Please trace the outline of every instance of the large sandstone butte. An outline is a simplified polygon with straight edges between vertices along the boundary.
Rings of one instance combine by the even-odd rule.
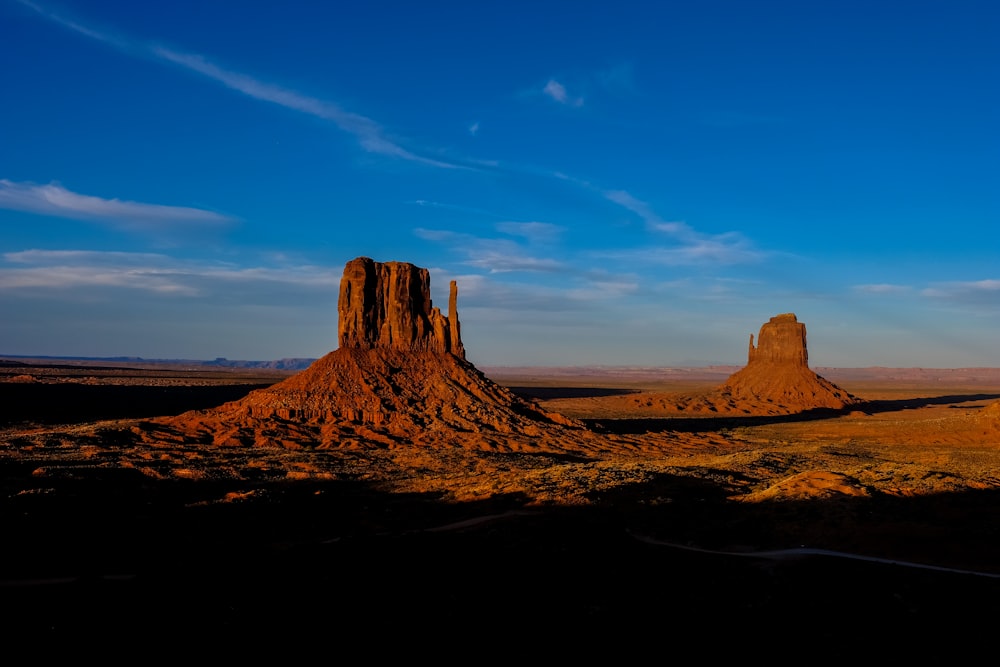
[[[174,439],[226,446],[269,445],[274,446],[340,448],[373,443],[386,446],[424,442],[437,442],[459,433],[471,436],[457,440],[486,448],[502,448],[504,444],[489,437],[490,433],[536,436],[544,426],[580,426],[574,421],[544,410],[490,380],[466,360],[457,313],[457,285],[451,282],[448,317],[431,305],[429,271],[404,262],[378,262],[362,256],[347,263],[341,283],[338,310],[338,335],[340,347],[286,380],[210,410],[194,411],[150,422],[146,436],[159,441]]]
[[[338,339],[341,348],[378,348],[415,351],[449,352],[464,359],[465,354],[461,339],[457,311],[457,282],[450,282],[449,315],[445,316],[431,303],[429,270],[402,262],[380,263],[364,256],[347,262],[341,282],[338,309]]]
[[[753,406],[755,413],[768,406],[774,406],[773,412],[793,412],[818,408],[842,408],[860,402],[857,398],[809,369],[805,325],[792,313],[776,315],[761,327],[755,347],[752,333],[750,337],[747,365],[729,378],[717,391],[735,403]]]

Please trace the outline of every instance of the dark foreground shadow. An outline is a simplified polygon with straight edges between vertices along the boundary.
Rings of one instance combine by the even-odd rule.
[[[91,385],[76,383],[0,383],[0,425],[28,422],[46,424],[65,424],[89,421],[177,415],[189,410],[205,409],[242,398],[252,390],[268,386],[272,383],[192,386],[163,386]]]
[[[545,387],[523,386],[510,386],[506,387],[523,398],[544,400],[568,398],[579,398],[602,397],[641,393],[638,389],[598,387]]]
[[[69,640],[78,656],[101,652],[105,659],[139,642],[160,652],[197,650],[231,658],[279,649],[285,658],[331,652],[468,662],[470,655],[489,655],[491,660],[524,657],[593,657],[596,650],[629,660],[657,654],[740,657],[769,656],[800,646],[852,655],[949,655],[991,642],[1000,604],[1000,580],[845,559],[814,557],[786,560],[699,553],[649,544],[637,536],[736,552],[804,544],[910,560],[1000,568],[1000,498],[994,491],[915,499],[874,498],[747,505],[726,500],[734,489],[706,479],[665,475],[593,495],[587,507],[530,507],[518,493],[458,505],[433,494],[392,494],[360,481],[249,482],[245,480],[155,481],[132,469],[82,468],[67,479],[36,481],[29,465],[3,467],[4,500],[0,507],[5,544],[0,560],[0,594],[4,602],[4,635],[8,651],[30,646],[37,652]]]

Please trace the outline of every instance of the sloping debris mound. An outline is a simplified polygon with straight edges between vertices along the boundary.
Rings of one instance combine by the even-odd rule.
[[[979,421],[993,428],[1000,429],[1000,400],[989,404],[982,409],[978,415]]]

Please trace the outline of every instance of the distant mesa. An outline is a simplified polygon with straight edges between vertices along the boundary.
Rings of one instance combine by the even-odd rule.
[[[547,412],[487,378],[466,360],[457,313],[457,284],[452,280],[447,317],[431,303],[429,271],[404,262],[381,263],[363,256],[347,262],[340,287],[338,307],[338,336],[340,347],[288,379],[211,410],[189,412],[176,417],[153,420],[154,438],[194,440],[222,446],[270,445],[275,446],[337,448],[374,443],[386,446],[435,441],[450,433],[538,435],[542,425],[581,426],[564,416]],[[501,447],[487,437],[473,437],[474,446]]]
[[[659,415],[668,416],[680,413],[701,416],[760,416],[793,414],[815,409],[841,409],[862,401],[809,369],[805,327],[792,312],[775,316],[762,326],[754,345],[754,335],[750,336],[747,365],[727,378],[723,384],[711,390],[690,394],[668,393],[644,393],[605,400],[606,405],[617,403],[620,411],[634,417]]]

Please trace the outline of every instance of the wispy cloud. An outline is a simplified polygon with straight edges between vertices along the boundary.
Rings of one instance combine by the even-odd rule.
[[[51,11],[37,3],[26,0],[14,0],[20,4],[33,10],[47,19],[87,37],[109,44],[123,50],[130,48],[130,44],[126,41],[113,36],[109,33],[90,27]]]
[[[562,262],[551,258],[537,257],[529,253],[517,243],[508,239],[481,238],[472,235],[444,230],[418,228],[413,231],[418,237],[431,242],[449,244],[455,251],[467,256],[463,264],[494,273],[523,272],[557,272],[565,268]]]
[[[670,266],[719,265],[732,265],[756,262],[762,260],[763,254],[749,246],[746,242],[736,237],[729,239],[724,236],[702,239],[696,242],[670,247],[646,247],[594,253],[594,256],[612,259],[630,264],[637,262]]]
[[[665,221],[657,215],[649,204],[636,198],[626,191],[622,190],[607,190],[602,193],[608,200],[619,205],[636,214],[644,221],[649,229],[681,236],[693,236],[694,232],[686,223],[677,221]]]
[[[388,138],[380,125],[368,117],[344,110],[334,103],[322,100],[276,85],[261,81],[251,76],[223,68],[196,54],[183,53],[163,47],[151,47],[152,53],[162,59],[181,66],[218,82],[232,89],[259,100],[269,102],[332,122],[342,130],[355,136],[363,149],[369,152],[443,168],[460,168],[460,165],[415,154]]]
[[[953,302],[974,303],[980,304],[985,303],[995,304],[1000,303],[1000,279],[985,279],[976,281],[960,281],[934,284],[922,290],[921,295],[928,298],[948,300]]]
[[[168,255],[157,253],[145,253],[110,251],[70,250],[46,250],[32,249],[23,251],[9,252],[2,255],[4,261],[17,264],[26,264],[44,266],[50,266],[64,264],[114,265],[143,266],[159,266],[167,264],[171,261]]]
[[[498,231],[509,235],[522,237],[533,243],[550,243],[556,241],[565,232],[565,228],[551,223],[537,222],[501,222],[496,225]]]
[[[434,208],[474,215],[495,218],[503,218],[504,216],[492,211],[467,206],[421,199],[407,202],[417,206],[429,208]]]
[[[108,199],[74,192],[57,183],[42,185],[31,183],[18,183],[0,178],[0,208],[80,220],[87,220],[111,224],[116,227],[135,230],[144,229],[161,229],[168,226],[185,225],[220,225],[234,222],[236,218],[211,211],[196,208],[145,203],[116,199]]]
[[[545,318],[559,319],[564,326],[574,326],[570,322],[561,318],[558,314],[576,311],[589,319],[594,316],[593,302],[598,299],[614,300],[635,290],[635,285],[627,281],[617,282],[610,278],[604,282],[568,288],[526,283],[509,282],[493,275],[470,274],[451,275],[445,278],[457,280],[459,291],[459,310],[476,310],[478,323],[498,322],[506,326],[513,322],[519,322],[518,327],[524,327]],[[533,312],[532,316],[525,321],[524,312]]]
[[[869,294],[884,294],[886,295],[907,293],[912,291],[912,288],[908,286],[883,283],[878,284],[864,284],[853,286],[853,291]]]
[[[24,5],[31,8],[47,19],[87,37],[102,42],[131,55],[141,54],[182,67],[255,99],[271,103],[332,122],[339,128],[355,137],[364,151],[442,168],[472,168],[467,165],[450,162],[414,153],[388,137],[383,128],[375,121],[362,115],[344,110],[336,104],[258,79],[250,75],[219,66],[201,54],[187,53],[162,46],[146,44],[135,40],[116,37],[68,18],[27,0],[18,0]]]
[[[55,290],[89,288],[121,288],[163,294],[193,296],[198,290],[178,279],[178,273],[169,267],[170,263],[168,256],[150,253],[101,252],[89,251],[53,251],[29,250],[2,255],[5,261],[21,266],[13,268],[0,266],[0,290],[37,289]]]
[[[475,136],[477,135],[480,129],[480,123],[477,121],[471,124],[468,128],[469,134]]]
[[[554,79],[550,79],[542,89],[542,93],[559,103],[569,106],[579,107],[583,105],[584,101],[582,97],[571,97],[568,92],[565,86]]]
[[[242,267],[229,264],[182,261],[165,254],[78,250],[32,250],[4,253],[0,265],[0,290],[43,289],[55,291],[78,290],[82,288],[117,288],[177,296],[205,296],[219,289],[230,295],[233,289],[242,285],[252,301],[252,296],[268,284],[290,290],[312,289],[333,290],[339,284],[340,274],[328,268],[309,265],[262,266]]]
[[[669,247],[649,247],[604,255],[670,265],[716,264],[734,264],[758,261],[764,256],[741,234],[737,232],[709,235],[698,232],[682,221],[664,221],[647,202],[638,199],[625,190],[606,190],[601,193],[606,199],[638,215],[644,222],[647,230],[669,235],[678,245]]]

